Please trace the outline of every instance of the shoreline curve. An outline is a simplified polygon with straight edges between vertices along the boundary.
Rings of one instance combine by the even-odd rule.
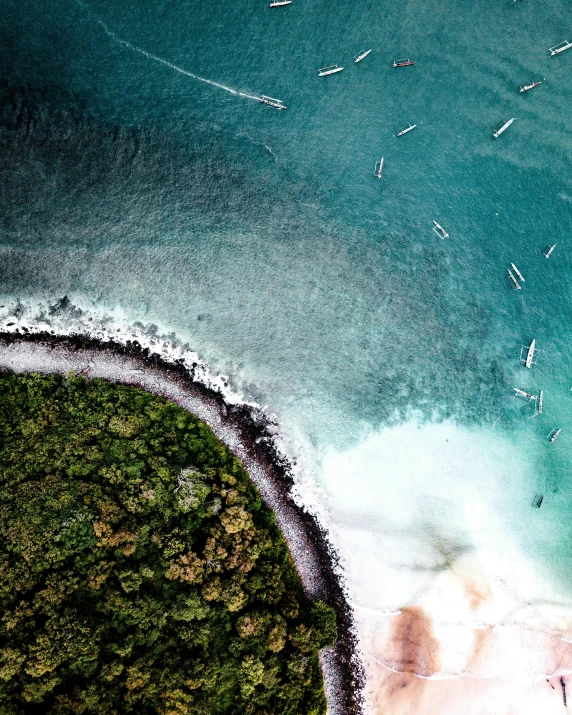
[[[227,404],[222,393],[195,378],[193,372],[195,364],[189,369],[182,359],[171,362],[134,340],[122,342],[103,340],[80,334],[58,335],[46,332],[0,332],[0,370],[67,374],[71,371],[82,372],[89,378],[98,377],[126,385],[135,386],[173,401],[209,425],[215,434],[243,463],[248,474],[275,515],[277,524],[285,538],[307,595],[327,602],[336,612],[339,636],[335,646],[322,652],[320,657],[329,715],[360,715],[363,711],[364,672],[360,657],[352,610],[346,599],[342,582],[337,572],[338,558],[325,530],[313,515],[295,503],[290,493],[294,483],[291,464],[276,446],[271,423],[262,411],[244,403]]]

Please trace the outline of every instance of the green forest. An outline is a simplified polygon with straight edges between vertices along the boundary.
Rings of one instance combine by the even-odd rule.
[[[22,375],[0,372],[0,712],[4,715],[44,713],[110,715],[124,713],[175,715],[318,715],[327,712],[317,652],[336,641],[336,622],[333,610],[324,603],[308,601],[272,511],[266,507],[242,465],[203,422],[171,402],[138,389],[80,376]]]

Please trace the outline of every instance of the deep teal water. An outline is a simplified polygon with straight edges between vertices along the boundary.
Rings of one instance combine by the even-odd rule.
[[[3,0],[0,30],[0,76],[2,88],[0,278],[3,301],[56,300],[65,294],[81,307],[121,308],[131,320],[154,324],[187,342],[249,397],[269,406],[292,433],[302,433],[316,449],[351,446],[366,430],[402,420],[414,409],[428,419],[451,418],[464,425],[496,425],[530,455],[535,483],[523,483],[522,500],[530,500],[536,490],[547,493],[541,517],[554,527],[536,543],[526,526],[526,548],[549,559],[564,580],[569,558],[559,547],[569,528],[572,386],[568,355],[572,334],[570,283],[572,198],[570,109],[572,51],[550,59],[547,48],[572,36],[569,7],[562,0],[393,2],[296,0],[289,7],[270,11],[265,1],[183,2],[179,0],[92,0],[88,10],[72,0]],[[109,33],[185,70],[244,92],[280,97],[289,108],[283,113],[191,78],[117,42]],[[531,421],[525,407],[511,398],[512,385],[545,392],[546,416]],[[535,336],[541,351],[532,375],[520,369],[519,352]],[[522,292],[513,292],[505,274],[513,260],[527,279]],[[491,139],[492,125],[513,115],[518,120],[497,142]],[[331,62],[346,66],[343,73],[319,80],[316,69]],[[442,222],[452,237],[443,242],[432,232],[432,218]],[[560,440],[548,449],[545,436],[553,426],[564,426]],[[394,70],[393,58],[410,55],[416,67]],[[545,78],[541,87],[519,96],[518,85]],[[375,160],[386,157],[383,181],[372,177]],[[358,50],[373,47],[371,55],[355,67],[351,60]],[[559,244],[549,262],[540,255],[547,242]],[[417,129],[399,140],[394,133],[411,121]]]

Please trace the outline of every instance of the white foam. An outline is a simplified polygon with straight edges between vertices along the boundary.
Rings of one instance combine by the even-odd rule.
[[[327,494],[329,522],[356,603],[355,614],[364,651],[388,669],[400,672],[398,624],[422,614],[423,624],[411,626],[424,634],[427,618],[438,664],[417,669],[418,676],[448,678],[469,675],[531,684],[557,673],[569,673],[572,667],[572,651],[561,642],[572,634],[571,600],[547,579],[532,557],[523,552],[524,531],[536,528],[537,512],[530,507],[533,470],[530,454],[525,457],[511,437],[490,428],[465,429],[450,422],[420,425],[415,420],[370,434],[358,445],[346,451],[329,450],[322,461],[321,482]]]
[[[64,345],[17,341],[0,349],[0,361],[4,367],[20,372],[57,372],[63,375],[89,368],[89,376],[135,385],[172,400],[210,425],[214,432],[241,460],[265,501],[274,510],[278,526],[285,538],[305,589],[310,598],[322,598],[325,584],[321,566],[321,554],[314,549],[296,511],[292,509],[289,497],[275,479],[265,460],[260,461],[243,441],[241,429],[225,418],[220,409],[194,391],[188,389],[163,369],[141,361],[137,356],[119,355],[113,351],[82,349],[70,349]],[[158,338],[155,330],[131,327],[123,323],[118,311],[110,311],[115,315],[89,313],[77,306],[68,306],[61,316],[48,306],[36,303],[25,305],[19,302],[11,305],[0,305],[0,332],[17,333],[44,333],[61,336],[74,335],[96,338],[104,342],[111,339],[120,344],[135,340],[155,353],[160,352],[164,362],[182,362],[193,373],[196,380],[224,395],[227,402],[240,402],[254,409],[253,416],[263,412],[258,405],[244,402],[237,393],[230,390],[225,377],[212,375],[205,365],[198,362],[198,356],[180,343]],[[326,650],[320,654],[329,714],[334,715],[343,712],[343,696],[340,688],[341,664],[334,651]],[[277,438],[269,437],[280,452]],[[272,426],[265,421],[267,431]]]
[[[134,325],[120,308],[95,310],[78,299],[74,299],[74,304],[69,311],[55,312],[50,304],[39,301],[26,303],[6,301],[0,308],[0,332],[17,333],[28,331],[31,335],[43,332],[64,336],[79,335],[103,341],[114,341],[119,344],[126,345],[128,341],[137,341],[143,349],[148,348],[150,352],[159,354],[165,362],[173,364],[181,360],[187,370],[192,371],[196,380],[210,389],[220,392],[228,404],[246,404],[260,410],[256,403],[246,401],[238,391],[231,388],[225,375],[213,373],[197,353],[165,331],[159,332],[141,324]]]
[[[397,676],[403,672],[402,644],[395,632],[405,619],[425,615],[439,656],[429,665],[422,659],[405,670],[430,683],[468,678],[509,684],[502,692],[508,708],[490,711],[507,714],[517,698],[517,689],[572,671],[572,614],[570,601],[541,572],[524,547],[528,531],[544,528],[530,504],[534,454],[524,455],[511,435],[489,428],[464,428],[450,422],[421,425],[413,418],[408,423],[369,433],[352,449],[329,450],[321,456],[292,425],[275,440],[279,448],[294,459],[296,501],[309,509],[328,530],[341,559],[338,571],[343,572],[348,599],[354,611],[368,676],[368,698],[373,712],[402,712],[387,699],[390,685],[381,671]],[[79,333],[102,340],[137,340],[141,346],[160,353],[167,362],[181,360],[206,386],[219,390],[231,404],[244,401],[222,375],[213,375],[195,352],[176,340],[142,326],[134,328],[120,311],[93,311],[86,305],[54,315],[47,304],[11,304],[0,307],[0,331],[30,330],[68,335]],[[430,696],[424,712],[456,713]]]

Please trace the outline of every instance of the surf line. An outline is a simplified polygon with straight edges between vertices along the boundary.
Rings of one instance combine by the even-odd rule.
[[[131,50],[153,61],[166,66],[184,75],[196,80],[224,90],[234,95],[243,97],[249,99],[260,101],[260,97],[243,92],[209,79],[201,77],[182,68],[139,47],[132,44],[126,40],[122,39],[115,34],[103,20],[96,15],[82,0],[76,0],[77,5],[90,14],[98,25],[102,28],[106,35],[118,44]]]

